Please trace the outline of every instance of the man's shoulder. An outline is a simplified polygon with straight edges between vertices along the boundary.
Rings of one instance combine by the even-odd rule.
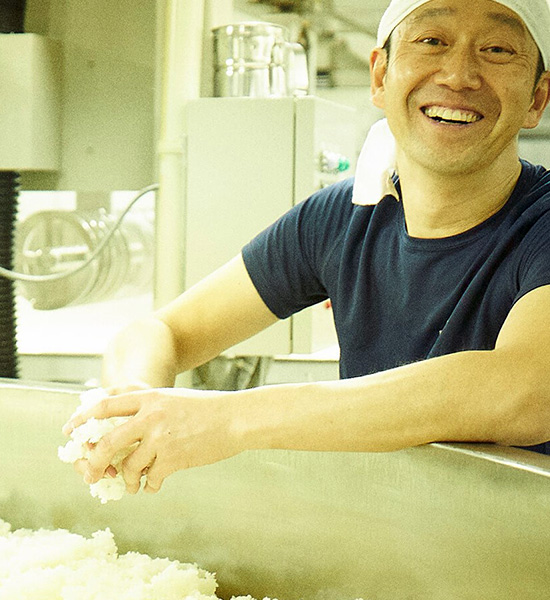
[[[343,224],[349,221],[357,213],[361,213],[362,218],[368,217],[376,206],[372,205],[365,206],[354,204],[352,200],[353,194],[354,178],[350,177],[319,189],[302,203],[303,207],[304,213],[314,218],[316,216],[322,220],[330,220],[333,226],[338,222]]]
[[[521,195],[528,198],[531,204],[541,200],[546,201],[550,200],[550,170],[541,165],[535,165],[525,160],[521,160],[522,168],[522,173],[520,182],[521,190]]]
[[[333,183],[328,185],[324,185],[310,196],[306,201],[313,201],[321,203],[330,203],[351,204],[353,191],[354,177],[350,177]]]
[[[331,223],[333,227],[338,227],[338,224],[342,224],[349,220],[354,205],[352,204],[353,178],[348,178],[323,187],[319,189],[306,199],[299,203],[295,208],[296,215],[302,223],[306,222],[313,226],[320,227],[324,224]]]
[[[532,164],[522,160],[523,170],[509,207],[505,209],[505,216],[499,229],[500,239],[500,245],[508,248],[510,244],[518,250],[519,254],[532,255],[533,251],[537,252],[543,247],[546,255],[550,249],[550,171],[542,166]]]

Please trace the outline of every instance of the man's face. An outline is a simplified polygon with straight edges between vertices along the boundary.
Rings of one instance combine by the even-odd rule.
[[[517,162],[517,134],[522,127],[535,127],[547,102],[547,79],[533,92],[538,56],[536,44],[520,18],[514,12],[492,0],[431,0],[409,15],[392,33],[389,63],[384,52],[374,53],[372,61],[373,102],[385,111],[400,151],[406,159],[442,173],[465,174],[493,162],[499,157],[514,155]]]

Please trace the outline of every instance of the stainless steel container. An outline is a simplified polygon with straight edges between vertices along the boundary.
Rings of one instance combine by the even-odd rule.
[[[288,600],[485,600],[549,600],[550,590],[550,458],[523,450],[486,445],[436,444],[391,453],[360,453],[267,451],[247,452],[220,463],[172,474],[157,495],[140,494],[103,505],[93,498],[79,476],[57,458],[57,446],[66,442],[59,429],[78,404],[78,390],[69,387],[59,388],[18,381],[0,380],[0,517],[18,528],[65,528],[85,535],[110,526],[121,552],[132,550],[194,563],[217,573],[221,597],[244,594]]]
[[[307,94],[308,86],[307,60],[304,48],[300,44],[290,43],[288,30],[280,25],[262,22],[245,22],[218,27],[213,30],[214,50],[214,96],[219,97],[281,97]]]

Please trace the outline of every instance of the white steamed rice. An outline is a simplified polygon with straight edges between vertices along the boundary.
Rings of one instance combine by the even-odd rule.
[[[110,529],[98,531],[88,538],[63,530],[36,530],[20,529],[12,532],[10,525],[0,519],[0,600],[218,600],[216,593],[217,583],[214,574],[200,568],[195,564],[183,563],[165,558],[152,558],[146,555],[133,552],[119,555]],[[232,600],[254,600],[251,596],[241,597]]]
[[[97,443],[103,436],[128,419],[127,417],[118,417],[98,420],[94,418],[90,419],[85,423],[73,430],[69,440],[65,445],[58,448],[58,457],[65,463],[73,463],[82,458],[88,458],[90,450],[87,443]],[[103,504],[111,500],[120,500],[125,493],[125,483],[120,471],[121,464],[125,457],[132,451],[133,446],[116,454],[112,461],[113,466],[118,470],[115,478],[106,477],[95,483],[90,485],[90,491],[91,495],[100,499]],[[105,390],[93,389],[81,394],[80,399],[81,403],[76,412],[81,412],[94,405],[106,396]]]

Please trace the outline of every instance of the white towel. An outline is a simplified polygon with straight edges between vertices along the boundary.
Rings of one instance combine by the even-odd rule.
[[[396,171],[396,144],[386,119],[382,119],[374,124],[370,129],[358,159],[353,190],[352,203],[360,205],[376,205],[385,195],[392,195],[399,198],[392,178]]]

